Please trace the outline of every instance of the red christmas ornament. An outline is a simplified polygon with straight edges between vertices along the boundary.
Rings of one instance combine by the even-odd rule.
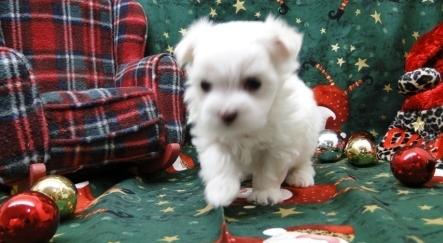
[[[59,214],[58,209],[54,201],[45,195],[39,192],[25,192],[13,196],[4,202],[0,207],[0,242],[5,243],[22,243],[45,242],[49,241],[55,233],[57,229],[59,221]]]
[[[424,149],[417,147],[413,147],[411,148],[407,148],[399,151],[394,155],[392,160],[390,164],[391,165],[391,169],[395,177],[404,184],[410,186],[420,186],[431,180],[435,172],[436,166],[436,161],[433,156],[429,152]]]

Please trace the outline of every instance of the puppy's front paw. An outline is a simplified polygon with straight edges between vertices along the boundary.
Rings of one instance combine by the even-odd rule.
[[[266,205],[270,204],[273,205],[282,202],[284,198],[280,188],[274,188],[276,189],[259,190],[253,189],[252,193],[248,196],[248,201],[254,202],[261,205]]]
[[[297,187],[306,187],[314,185],[314,177],[315,173],[312,167],[308,167],[308,168],[301,169],[297,169],[288,174],[286,181],[289,185]]]
[[[208,182],[205,189],[205,197],[208,203],[215,207],[226,206],[230,205],[236,198],[239,192],[240,188],[240,181],[230,180],[213,179]]]

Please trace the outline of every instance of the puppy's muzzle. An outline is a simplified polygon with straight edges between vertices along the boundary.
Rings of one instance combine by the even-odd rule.
[[[238,115],[238,112],[234,111],[235,112],[223,112],[219,114],[220,119],[222,120],[224,124],[228,126],[232,124],[236,119]]]

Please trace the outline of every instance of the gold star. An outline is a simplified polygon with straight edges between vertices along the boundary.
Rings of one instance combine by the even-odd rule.
[[[120,243],[120,241],[108,241],[108,243]]]
[[[279,214],[281,218],[284,218],[291,215],[301,214],[303,212],[295,211],[295,208],[291,208],[287,209],[283,208],[279,208],[279,211],[273,213],[275,214]]]
[[[168,32],[164,32],[163,35],[166,39],[169,39],[169,33]]]
[[[413,127],[415,132],[419,132],[423,131],[425,126],[425,122],[420,118],[422,117],[418,117],[416,121],[412,123]]]
[[[172,242],[180,240],[179,236],[177,235],[173,236],[165,236],[161,239],[158,241],[168,242]]]
[[[339,58],[337,58],[337,63],[340,67],[345,63],[347,62],[341,57]]]
[[[419,32],[414,31],[412,35],[416,40],[418,39],[420,35],[419,36]]]
[[[371,15],[370,16],[374,19],[375,23],[379,23],[382,24],[380,12],[379,14],[377,11],[373,11],[375,12]]]
[[[185,192],[187,191],[183,189],[179,189],[175,191],[181,193],[181,192]]]
[[[163,198],[167,196],[165,194],[161,194],[156,197]]]
[[[168,201],[160,201],[157,203],[156,204],[161,206],[162,205],[171,203]]]
[[[364,208],[365,208],[362,213],[371,212],[372,214],[375,210],[380,209],[382,209],[377,205],[365,205]]]
[[[216,0],[216,4],[219,5],[222,3],[222,0]]]
[[[213,18],[218,15],[217,14],[217,13],[215,9],[211,8],[210,7],[210,11],[209,15]]]
[[[370,67],[367,63],[366,64],[367,59],[364,59],[358,58],[358,60],[355,64],[355,66],[358,66],[358,71],[362,70],[360,69],[367,67],[365,68]]]
[[[188,29],[182,28],[180,28],[179,33],[183,36],[186,34],[187,30]]]
[[[322,27],[320,30],[321,34],[325,34],[326,33],[326,29]]]
[[[392,91],[393,90],[390,83],[385,85],[384,86],[383,90],[388,93]]]
[[[174,51],[173,47],[169,45],[168,46],[166,50],[168,52],[172,54]]]
[[[443,225],[443,218],[439,217],[441,218],[428,219],[430,218],[422,218],[422,220],[424,220],[426,225]]]
[[[426,205],[421,205],[417,207],[424,211],[427,210],[431,210],[432,208],[432,206]]]
[[[166,213],[174,212],[176,210],[172,207],[170,207],[160,210],[161,212]]]
[[[226,222],[230,223],[234,222],[238,222],[238,220],[237,219],[225,216],[224,219],[225,217]]]
[[[418,237],[413,235],[409,235],[405,238],[410,239],[417,243],[426,243]]]
[[[299,18],[296,18],[296,23],[299,24],[303,21]]]
[[[356,9],[355,14],[357,16],[361,14],[361,10],[360,9]]]
[[[404,52],[404,58],[407,58],[408,56],[408,52]]]
[[[404,46],[406,43],[406,39],[404,37],[401,41]]]
[[[432,0],[422,0],[422,3],[428,2],[433,3],[435,2]]]
[[[333,211],[326,213],[327,216],[336,216],[337,214],[337,212]]]
[[[232,6],[236,8],[235,12],[236,14],[240,11],[242,11],[240,10],[246,11],[246,9],[244,5],[245,2],[240,0],[236,0],[236,3]]]
[[[261,16],[261,12],[259,11],[255,13],[255,17],[260,18]]]
[[[350,50],[351,52],[355,50],[356,50],[355,46],[351,45],[350,46]]]
[[[397,195],[407,195],[411,193],[411,191],[407,190],[397,190]]]
[[[389,178],[390,176],[390,174],[388,173],[380,173],[378,174],[373,177],[374,179],[383,178]]]
[[[337,52],[338,50],[339,48],[340,50],[339,44],[337,43],[333,45],[331,45],[331,47],[332,51]]]
[[[378,136],[378,132],[374,129],[373,129],[369,131],[372,136],[377,137]]]
[[[196,210],[198,212],[193,216],[198,216],[203,215],[211,211],[214,207],[212,205],[208,204],[204,207],[204,208]]]

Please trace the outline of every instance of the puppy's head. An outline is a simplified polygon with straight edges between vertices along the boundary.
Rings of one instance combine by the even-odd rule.
[[[242,21],[214,24],[205,19],[199,21],[192,25],[175,50],[175,55],[180,66],[185,66],[188,77],[185,99],[188,108],[190,122],[194,123],[197,129],[206,130],[218,136],[223,135],[229,136],[234,135],[248,134],[265,126],[276,96],[285,79],[294,72],[297,67],[297,55],[300,49],[302,41],[302,35],[282,21],[269,16],[265,22],[246,22]]]

